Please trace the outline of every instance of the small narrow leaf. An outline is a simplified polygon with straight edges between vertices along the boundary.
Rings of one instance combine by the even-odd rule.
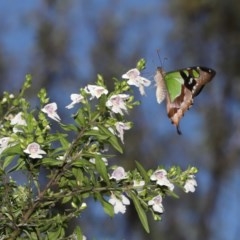
[[[135,194],[133,192],[129,191],[128,193],[130,196],[134,204],[136,210],[138,214],[140,220],[146,232],[148,233],[150,232],[147,218],[146,214],[139,201]]]
[[[137,168],[139,172],[144,179],[144,180],[146,183],[149,182],[149,177],[146,170],[144,168],[138,161],[135,161]]]
[[[96,155],[95,158],[95,160],[96,168],[100,175],[104,180],[106,183],[110,184],[109,179],[109,178],[106,166],[104,162],[101,158],[101,157]]]
[[[77,226],[74,231],[75,234],[77,238],[77,240],[82,240],[83,239],[83,235],[81,230],[79,226]]]
[[[112,146],[113,147],[118,151],[118,152],[123,153],[122,147],[120,145],[117,137],[111,132],[106,128],[102,126],[99,125],[98,127],[99,127],[100,132],[104,133],[107,137],[108,136],[107,142],[108,141]]]
[[[41,164],[47,167],[54,166],[60,166],[64,163],[60,160],[51,158],[46,158],[42,159],[42,160]]]
[[[106,214],[107,214],[111,217],[113,217],[114,216],[114,212],[113,205],[108,202],[103,198],[101,194],[97,193],[95,195],[96,197],[103,207]]]

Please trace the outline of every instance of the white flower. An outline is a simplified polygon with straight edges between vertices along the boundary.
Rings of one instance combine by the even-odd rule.
[[[163,213],[164,209],[163,208],[162,201],[162,197],[163,196],[159,195],[155,197],[153,197],[149,202],[148,200],[148,204],[150,207],[151,205],[154,211],[159,213]]]
[[[11,125],[15,125],[13,128],[13,132],[15,133],[23,131],[19,129],[18,126],[25,126],[27,125],[26,121],[22,118],[22,112],[20,112],[12,118],[10,122]]]
[[[124,205],[129,205],[130,203],[129,199],[123,195],[121,195],[121,200],[116,197],[116,196],[112,194],[110,200],[109,198],[109,203],[113,205],[114,209],[114,213],[116,214],[120,212],[120,213],[124,214],[126,211],[126,206]]]
[[[117,167],[112,173],[110,179],[115,179],[116,181],[120,181],[120,180],[128,178],[127,177],[127,175],[123,167]]]
[[[189,177],[185,183],[184,187],[184,191],[187,193],[190,192],[194,192],[195,190],[196,185],[197,187],[197,181],[196,183],[195,176],[193,175],[189,175]]]
[[[123,136],[124,134],[124,130],[129,130],[131,128],[129,123],[120,122],[116,122],[115,125],[116,129],[118,133],[118,135],[120,138],[122,142],[123,144],[124,142]]]
[[[10,137],[4,137],[0,139],[0,155],[9,145],[9,143]]]
[[[136,68],[129,70],[128,72],[122,75],[122,78],[125,79],[130,79],[126,82],[130,85],[133,85],[139,88],[140,93],[141,95],[145,95],[144,87],[149,86],[151,83],[151,81],[141,76],[140,75],[140,71]]]
[[[23,151],[28,154],[30,155],[28,156],[34,159],[38,158],[42,158],[42,154],[46,154],[46,152],[45,151],[41,149],[39,144],[35,142],[34,142],[30,144],[29,144],[25,150]]]
[[[84,97],[80,94],[72,94],[71,93],[70,98],[72,101],[69,105],[66,106],[66,108],[70,109],[74,107],[74,105],[78,103],[83,101],[84,99]]]
[[[12,118],[10,122],[11,125],[22,125],[26,126],[27,125],[26,122],[22,117],[22,112],[20,112]]]
[[[153,181],[157,181],[157,184],[161,186],[167,186],[172,192],[174,188],[174,185],[169,181],[167,177],[167,173],[166,170],[162,169],[158,170],[157,170],[151,175],[150,179]]]
[[[41,110],[45,113],[46,113],[48,117],[53,119],[54,120],[59,122],[61,120],[57,113],[56,112],[57,108],[57,104],[54,102],[49,104],[48,104],[44,106]]]
[[[91,98],[92,100],[95,96],[97,99],[100,98],[104,93],[105,95],[108,94],[108,90],[105,88],[101,86],[95,85],[87,85],[86,89],[84,89],[88,91],[87,92],[91,94],[92,97]]]
[[[105,165],[107,166],[108,165],[108,161],[107,158],[103,157],[101,158]],[[89,161],[90,162],[94,164],[96,163],[96,162],[95,158],[90,158]]]
[[[112,95],[108,101],[106,102],[106,106],[111,109],[114,113],[118,113],[122,115],[123,115],[123,111],[122,111],[123,109],[126,113],[127,111],[127,109],[125,101],[126,100],[129,98],[129,95],[125,94],[119,94],[117,95]]]

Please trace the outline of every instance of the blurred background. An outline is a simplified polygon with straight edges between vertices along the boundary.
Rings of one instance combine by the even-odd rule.
[[[69,234],[76,224],[81,224],[83,232],[89,239],[114,239],[139,240],[143,239],[174,240],[210,239],[215,240],[238,240],[240,233],[240,163],[240,19],[240,3],[234,0],[150,0],[146,1],[142,0],[70,0],[66,1],[46,0],[4,1],[0,2],[0,87],[1,93],[5,90],[18,93],[26,73],[33,74],[33,85],[28,97],[34,108],[37,104],[36,93],[44,86],[49,92],[51,101],[59,102],[59,114],[64,121],[70,117],[64,107],[70,103],[70,94],[89,83],[95,83],[97,73],[101,73],[110,88],[113,82],[111,77],[119,77],[129,69],[135,67],[136,62],[143,57],[148,63],[142,75],[152,80],[157,67],[161,64],[157,54],[159,48],[165,71],[168,71],[196,65],[210,67],[216,70],[217,74],[213,80],[195,100],[194,106],[185,115],[181,122],[181,128],[183,135],[179,136],[167,117],[164,103],[160,105],[156,103],[154,83],[147,89],[147,97],[141,97],[136,88],[136,98],[143,102],[128,117],[135,122],[133,130],[125,133],[125,154],[117,157],[120,164],[127,169],[133,169],[135,159],[148,168],[154,168],[158,165],[170,166],[176,164],[184,168],[190,165],[196,166],[200,169],[197,175],[198,187],[194,194],[180,194],[180,200],[166,198],[163,203],[165,210],[161,222],[150,221],[150,235],[144,232],[133,207],[128,207],[126,215],[117,215],[112,219],[105,215],[101,206],[93,201],[89,202],[87,211],[78,219],[69,225]]]

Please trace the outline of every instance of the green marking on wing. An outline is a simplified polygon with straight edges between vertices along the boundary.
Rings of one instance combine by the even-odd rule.
[[[179,95],[180,97],[182,86],[184,83],[184,81],[181,76],[179,72],[180,71],[173,71],[175,72],[170,72],[166,73],[165,78],[164,76],[165,83],[170,99],[171,102],[173,102]]]

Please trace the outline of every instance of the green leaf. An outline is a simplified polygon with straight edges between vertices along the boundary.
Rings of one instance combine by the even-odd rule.
[[[72,172],[74,176],[77,181],[77,182],[81,183],[82,182],[84,177],[83,178],[83,173],[81,169],[79,168],[73,167],[72,170]]]
[[[123,153],[122,147],[120,145],[118,141],[118,138],[105,127],[99,125],[98,128],[99,126],[100,133],[102,133],[106,135],[107,137],[108,135],[108,140],[107,138],[108,143],[110,143],[118,152]]]
[[[77,240],[82,240],[83,239],[83,235],[81,230],[79,226],[77,226],[74,231],[75,235],[77,238]]]
[[[88,119],[86,119],[86,110],[84,108],[80,108],[77,113],[74,117],[75,120],[78,125],[82,127],[85,127],[88,122]]]
[[[15,160],[15,156],[7,156],[5,159],[4,157],[3,166],[2,165],[3,169],[7,169],[5,168]]]
[[[67,139],[64,137],[67,137],[67,135],[60,134],[56,134],[60,137],[58,138],[61,144],[64,149],[68,149],[70,144],[69,143]]]
[[[113,205],[108,202],[104,199],[100,193],[95,193],[95,195],[98,201],[100,202],[104,209],[105,213],[109,215],[111,217],[115,216],[114,215],[114,210]]]
[[[58,159],[49,158],[46,158],[42,159],[42,160],[41,164],[45,166],[60,166],[64,163],[62,161]]]
[[[184,83],[184,81],[182,77],[181,76],[179,71],[175,71],[171,72],[168,72],[164,77],[164,79],[166,86],[168,92],[170,97],[170,101],[173,102],[179,95],[180,97],[182,86]]]
[[[93,164],[89,162],[89,161],[82,158],[81,158],[79,159],[78,159],[72,162],[71,165],[77,167],[87,167],[91,168]]]
[[[64,229],[61,227],[59,227],[57,231],[48,232],[47,235],[48,235],[48,239],[54,240],[57,239],[55,240],[61,239],[64,235]]]
[[[67,196],[62,199],[62,204],[64,204],[71,201],[72,200],[72,196]]]
[[[88,130],[90,131],[86,131],[84,134],[84,136],[96,136],[94,137],[98,138],[99,141],[104,141],[108,139],[109,137],[109,136],[105,134],[101,134],[103,133],[97,130]]]
[[[78,129],[75,125],[71,124],[66,125],[61,123],[60,125],[62,129],[64,129],[66,131],[72,131],[77,132],[78,130]]]
[[[108,185],[109,183],[110,185],[109,178],[106,166],[104,162],[101,157],[102,156],[95,155],[95,160],[96,168],[100,175]]]
[[[144,180],[146,183],[149,182],[149,177],[146,170],[144,168],[138,161],[135,161],[137,168],[140,174],[144,179]]]
[[[17,161],[16,165],[14,166],[10,169],[9,170],[8,172],[10,172],[8,173],[18,170],[27,168],[25,167],[26,163],[25,165],[25,160],[23,158],[19,158]]]
[[[14,155],[14,156],[18,155],[22,155],[23,153],[23,151],[20,145],[21,144],[17,144],[6,148],[1,154],[1,157],[4,156],[2,157],[7,156]]]
[[[47,136],[49,137],[45,140],[45,144],[52,143],[52,142],[56,142],[60,141],[63,147],[64,146],[66,148],[70,147],[69,146],[69,143],[67,139],[66,141],[66,139],[68,135],[66,134],[60,134],[56,133],[58,134],[54,134]]]
[[[146,232],[148,233],[150,232],[147,218],[146,214],[139,201],[134,192],[130,191],[128,193],[132,200],[134,204],[136,210],[138,214],[140,220]]]

